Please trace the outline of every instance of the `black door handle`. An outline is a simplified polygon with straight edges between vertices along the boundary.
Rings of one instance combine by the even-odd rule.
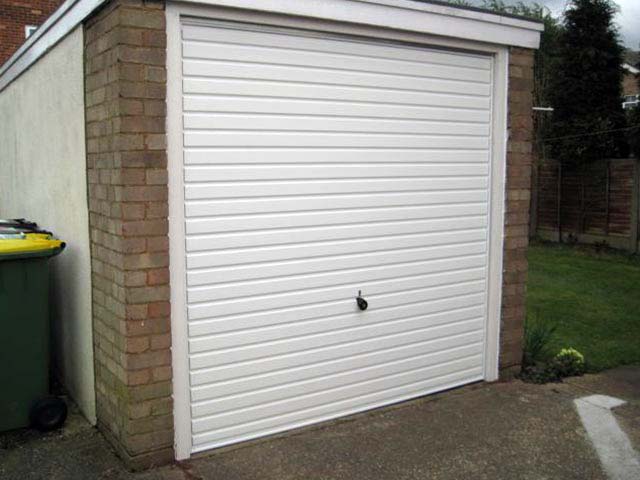
[[[359,291],[357,296],[356,299],[357,304],[360,310],[364,311],[365,310],[368,308],[368,303],[361,295],[361,291]]]

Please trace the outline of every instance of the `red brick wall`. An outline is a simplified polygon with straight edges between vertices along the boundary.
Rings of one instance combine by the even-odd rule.
[[[97,416],[98,426],[132,468],[145,467],[173,460],[173,437],[171,348],[169,291],[168,216],[165,123],[166,113],[166,39],[164,2],[151,0],[112,0],[85,23],[85,79],[87,158],[92,268],[92,283]]]
[[[623,80],[622,85],[623,95],[636,95],[640,93],[640,84],[637,76],[630,73],[625,73],[623,76]]]
[[[53,12],[62,4],[64,0],[0,0],[0,66],[19,48],[25,40],[25,26],[30,25],[40,26],[49,16]]]
[[[533,71],[534,51],[529,49],[511,48],[509,58],[508,124],[509,136],[507,148],[506,197],[503,273],[502,310],[500,337],[500,369],[505,373],[516,370],[521,363],[524,325],[525,316],[526,286],[528,264],[526,255],[528,243],[529,217],[531,185],[533,121],[532,114]]]

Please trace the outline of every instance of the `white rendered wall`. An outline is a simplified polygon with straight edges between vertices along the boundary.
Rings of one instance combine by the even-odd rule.
[[[54,282],[53,299],[53,318],[54,350],[57,366],[66,387],[86,417],[95,424],[95,404],[91,301],[91,274],[88,217],[84,116],[83,33],[80,25],[62,40],[50,51],[0,93],[0,218],[25,217],[53,232],[67,243],[67,249],[52,262]]]

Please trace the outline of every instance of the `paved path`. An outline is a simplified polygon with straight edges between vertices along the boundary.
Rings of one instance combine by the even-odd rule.
[[[172,480],[317,479],[508,479],[607,479],[597,454],[573,404],[575,399],[595,394],[609,395],[627,401],[624,405],[614,409],[613,414],[636,452],[640,451],[640,367],[625,367],[594,375],[571,379],[564,383],[539,386],[513,382],[471,386],[356,417],[296,434],[268,440],[175,465],[135,474],[126,471],[99,434],[74,415],[64,431],[42,436],[29,431],[0,436],[0,476],[3,480],[60,479]]]

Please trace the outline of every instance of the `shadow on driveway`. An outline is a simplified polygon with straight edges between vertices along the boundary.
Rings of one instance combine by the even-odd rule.
[[[605,479],[600,463],[575,410],[573,399],[596,393],[608,395],[627,400],[627,404],[615,410],[616,419],[640,452],[640,367],[623,367],[599,374],[570,379],[563,384],[532,385],[519,382],[479,384],[409,402],[276,438],[261,441],[172,465],[140,473],[127,472],[100,434],[85,423],[76,412],[63,431],[44,435],[26,431],[0,435],[0,476],[3,480],[60,479],[210,480],[367,479]]]

